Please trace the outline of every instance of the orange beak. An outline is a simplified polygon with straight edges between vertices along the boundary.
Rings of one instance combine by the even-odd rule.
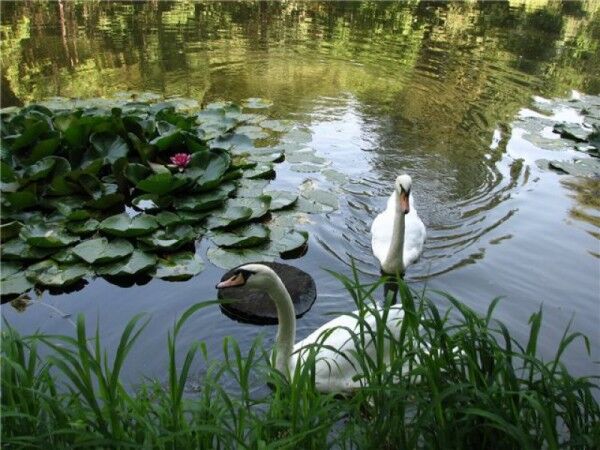
[[[217,289],[240,286],[244,284],[245,282],[244,278],[241,274],[237,274],[226,280],[219,282],[216,286]]]
[[[406,192],[402,190],[400,194],[399,199],[401,210],[404,214],[408,214],[410,210],[409,200],[409,196]]]

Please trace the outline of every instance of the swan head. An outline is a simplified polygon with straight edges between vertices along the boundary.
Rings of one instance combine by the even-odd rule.
[[[395,187],[399,204],[401,210],[403,214],[408,214],[410,210],[409,197],[412,184],[412,180],[410,176],[406,174],[402,174],[397,177],[395,181]]]
[[[226,280],[222,281],[216,285],[216,289],[244,286],[250,289],[263,290],[270,286],[277,277],[277,274],[270,268],[261,264],[247,264],[236,268],[231,277]]]

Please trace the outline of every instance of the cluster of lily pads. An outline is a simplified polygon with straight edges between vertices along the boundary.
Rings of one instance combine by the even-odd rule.
[[[95,274],[109,279],[143,274],[168,280],[185,280],[200,272],[205,266],[195,246],[203,236],[212,242],[206,256],[213,263],[226,269],[250,260],[270,261],[305,247],[308,234],[294,228],[298,221],[295,211],[316,212],[332,211],[338,205],[334,195],[318,189],[307,189],[299,195],[294,192],[265,190],[274,174],[274,163],[284,160],[284,151],[270,146],[255,146],[255,139],[266,140],[289,129],[290,125],[274,120],[264,120],[265,126],[257,126],[259,115],[246,112],[236,104],[223,102],[211,104],[199,112],[181,111],[177,102],[149,102],[125,98],[111,103],[76,105],[58,101],[1,111],[1,173],[2,211],[0,227],[2,271],[2,295],[18,295],[34,287],[67,287]],[[244,106],[248,109],[266,108],[270,104],[260,99],[249,99]]]
[[[569,100],[550,100],[536,97],[534,103],[535,110],[526,109],[522,111],[516,126],[524,130],[524,138],[542,149],[559,151],[574,150],[580,153],[581,157],[576,156],[565,159],[547,160],[542,158],[536,162],[541,168],[550,168],[560,172],[576,176],[595,177],[600,177],[600,96],[595,96],[579,94]]]

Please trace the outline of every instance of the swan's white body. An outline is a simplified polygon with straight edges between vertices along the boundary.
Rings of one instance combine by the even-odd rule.
[[[217,285],[218,288],[243,285],[255,289],[265,291],[273,300],[277,308],[279,326],[274,351],[274,366],[289,377],[293,377],[298,364],[303,364],[309,356],[311,347],[315,350],[315,383],[318,391],[327,393],[332,392],[337,393],[349,391],[362,387],[361,381],[352,379],[361,372],[353,353],[356,347],[353,335],[357,336],[361,333],[359,321],[350,315],[340,316],[326,323],[301,341],[294,345],[296,333],[296,323],[294,307],[290,296],[282,281],[272,269],[260,264],[248,264],[243,266],[228,280]],[[403,312],[399,306],[393,306],[389,308],[386,325],[398,339]],[[376,319],[371,313],[364,316],[362,337],[366,340],[364,347],[371,357],[375,357],[375,348],[371,341],[367,326],[375,330]],[[386,347],[384,362],[389,362],[389,355]],[[356,310],[353,315],[359,315]],[[383,314],[381,309],[378,313]]]
[[[402,188],[402,181],[406,184],[408,179],[408,191],[410,191],[410,177],[404,175],[397,178],[396,188],[388,200],[386,209],[375,218],[371,226],[372,244],[372,249],[384,272],[392,274],[405,272],[407,266],[415,262],[422,252],[426,236],[426,229],[418,215],[411,195],[408,196],[408,202],[411,206],[408,214],[402,211],[398,197]],[[404,180],[399,180],[403,177],[407,177]]]

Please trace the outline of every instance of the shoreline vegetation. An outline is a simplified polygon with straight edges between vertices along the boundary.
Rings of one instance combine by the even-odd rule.
[[[377,312],[376,292],[388,281],[384,278],[373,284],[362,284],[355,270],[350,277],[332,272],[355,302],[359,320],[369,311],[377,316],[376,328],[361,327],[353,333],[365,387],[348,396],[322,395],[314,389],[314,359],[295,372],[291,382],[270,366],[270,350],[257,338],[244,353],[232,338],[223,338],[223,360],[210,360],[205,342],[196,342],[187,349],[178,348],[178,334],[196,312],[219,302],[203,302],[192,306],[182,314],[167,338],[168,362],[164,380],[144,382],[134,390],[126,388],[120,373],[136,340],[142,335],[148,317],[136,314],[125,328],[114,356],[109,358],[100,340],[100,331],[90,334],[82,316],[78,317],[75,336],[38,334],[23,337],[6,322],[2,332],[2,448],[301,448],[305,449],[338,448],[452,448],[523,449],[594,448],[600,440],[600,407],[598,403],[598,377],[573,377],[560,360],[571,345],[583,344],[590,354],[590,341],[580,333],[566,329],[553,359],[543,362],[536,348],[543,315],[541,310],[531,315],[529,338],[525,344],[515,341],[506,326],[492,317],[499,299],[492,300],[485,316],[480,316],[449,294],[436,292],[437,306],[423,293],[415,293],[398,279],[398,301],[406,311],[398,340],[385,327],[385,312]],[[376,358],[369,358],[364,346],[375,345]],[[390,348],[391,362],[385,366],[383,356],[385,347]],[[191,391],[185,387],[192,378],[197,386]],[[198,360],[202,360],[203,371],[197,372]]]

